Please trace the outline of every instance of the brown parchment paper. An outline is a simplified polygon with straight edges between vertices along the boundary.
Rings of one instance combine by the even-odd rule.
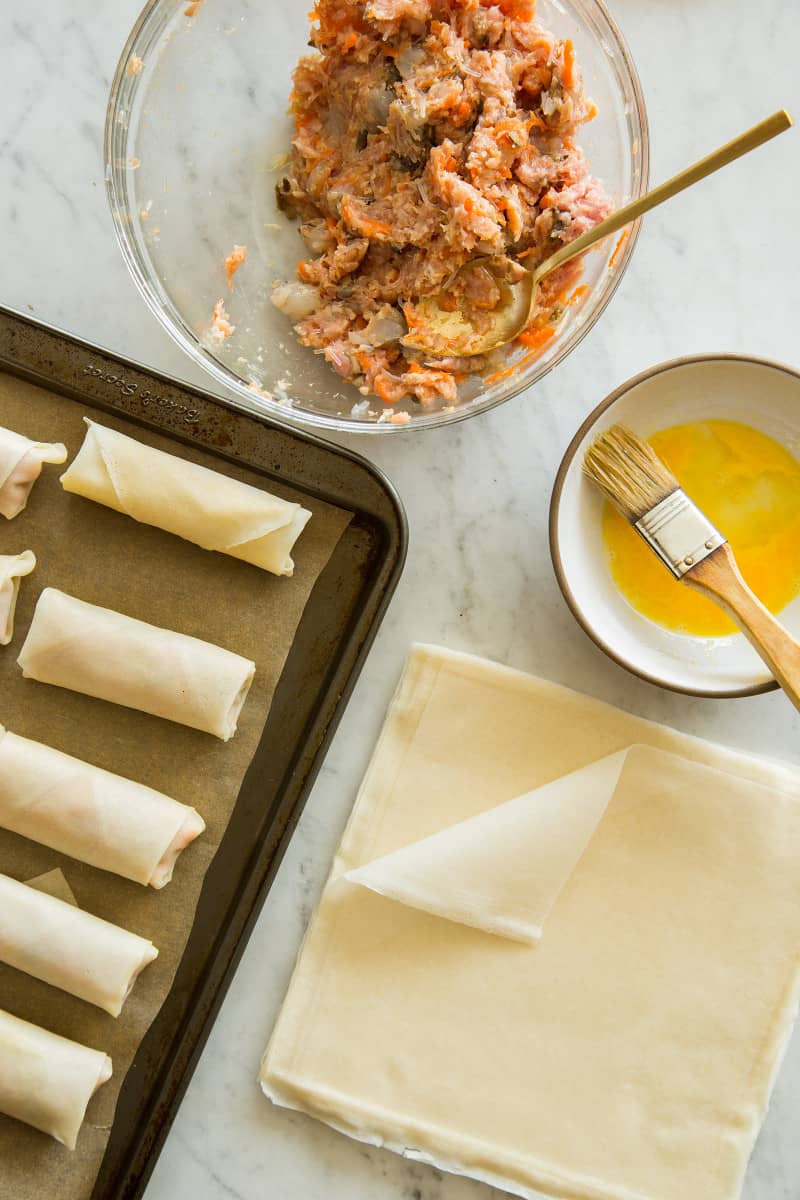
[[[0,828],[0,871],[23,881],[60,866],[81,907],[154,941],[160,956],[143,972],[118,1018],[0,964],[0,1008],[111,1055],[114,1077],[93,1097],[74,1153],[25,1125],[0,1114],[0,1197],[4,1200],[85,1200],[91,1193],[107,1142],[119,1090],[139,1044],[167,995],[190,931],[203,876],[224,833],[247,768],[260,739],[275,688],[308,597],[352,514],[270,482],[267,490],[304,504],[314,514],[294,549],[295,573],[283,579],[221,554],[210,552],[64,491],[57,480],[66,467],[45,466],[24,512],[12,521],[0,520],[0,555],[32,548],[39,562],[33,574],[22,580],[13,643],[0,649],[0,723],[15,732],[156,788],[197,809],[207,823],[206,832],[181,855],[172,883],[158,892],[82,864]],[[87,601],[221,645],[256,661],[256,676],[233,739],[227,742],[164,720],[23,678],[16,659],[27,632],[36,600],[44,586],[54,586]],[[36,440],[65,442],[71,462],[84,437],[84,414],[147,443],[265,489],[266,481],[256,474],[0,372],[0,424]]]

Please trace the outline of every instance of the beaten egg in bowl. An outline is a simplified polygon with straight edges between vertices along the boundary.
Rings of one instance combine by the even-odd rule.
[[[710,420],[677,425],[651,435],[648,440],[687,493],[728,539],[745,579],[769,610],[776,614],[800,593],[800,462],[785,448],[765,433],[736,421]],[[607,502],[603,514],[603,535],[613,579],[626,599],[638,612],[670,631],[698,637],[723,637],[737,632],[737,627],[717,605],[673,578],[624,517]]]

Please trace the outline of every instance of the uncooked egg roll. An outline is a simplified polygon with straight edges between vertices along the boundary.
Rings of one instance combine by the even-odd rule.
[[[40,475],[43,463],[64,463],[67,457],[66,447],[59,443],[54,444],[32,441],[26,437],[11,430],[0,427],[0,514],[8,519],[15,518],[25,507],[33,485]]]
[[[150,941],[8,876],[0,874],[0,961],[103,1009],[113,1017],[117,1017],[140,972],[157,957],[158,951]]]
[[[29,550],[16,555],[0,555],[0,646],[8,645],[13,638],[14,619],[21,578],[29,574],[36,568],[36,556]]]
[[[0,1010],[0,1112],[32,1126],[62,1142],[68,1149],[74,1150],[89,1101],[98,1088],[112,1076],[112,1063],[108,1055],[57,1035]]]
[[[170,881],[178,856],[206,827],[197,811],[153,789],[91,765],[45,745],[14,734],[0,725],[0,826],[85,863],[158,889]]]
[[[80,452],[60,480],[64,489],[124,513],[140,522],[159,528],[205,548],[230,555],[278,575],[291,575],[295,566],[290,552],[312,514],[300,505],[281,499],[265,491],[154,448],[85,418],[88,430]]]
[[[41,593],[27,637],[18,659],[24,676],[168,719],[213,734],[226,742],[235,732],[239,715],[255,673],[255,663],[212,643],[159,627],[83,601],[49,587]]]

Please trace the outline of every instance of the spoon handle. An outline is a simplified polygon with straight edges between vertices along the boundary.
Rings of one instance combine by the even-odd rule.
[[[572,242],[565,245],[539,265],[533,275],[534,283],[556,268],[675,195],[789,128],[793,123],[787,110],[780,110],[691,166],[685,169],[655,188],[617,210],[607,218]]]

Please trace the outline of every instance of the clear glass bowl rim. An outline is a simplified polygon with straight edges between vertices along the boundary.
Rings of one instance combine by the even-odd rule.
[[[129,236],[127,215],[131,211],[125,155],[116,152],[115,143],[120,127],[120,94],[130,58],[156,10],[161,8],[166,0],[147,0],[134,24],[122,50],[111,85],[104,128],[104,153],[106,190],[117,240],[129,271],[145,303],[170,336],[190,358],[219,383],[236,393],[236,400],[225,399],[248,412],[265,415],[289,427],[305,426],[342,433],[376,433],[407,434],[463,421],[509,401],[544,378],[574,350],[602,316],[622,280],[637,243],[641,227],[641,217],[630,226],[630,233],[621,247],[618,266],[591,318],[574,329],[565,339],[552,359],[528,375],[523,372],[505,394],[474,401],[447,411],[422,414],[405,424],[358,420],[284,404],[254,395],[252,388],[206,350],[173,304],[162,297],[134,240]],[[640,143],[641,169],[635,199],[646,191],[649,184],[649,128],[642,87],[627,43],[603,0],[590,0],[621,58],[631,86],[635,103],[635,121]],[[176,0],[180,7],[186,0]]]

